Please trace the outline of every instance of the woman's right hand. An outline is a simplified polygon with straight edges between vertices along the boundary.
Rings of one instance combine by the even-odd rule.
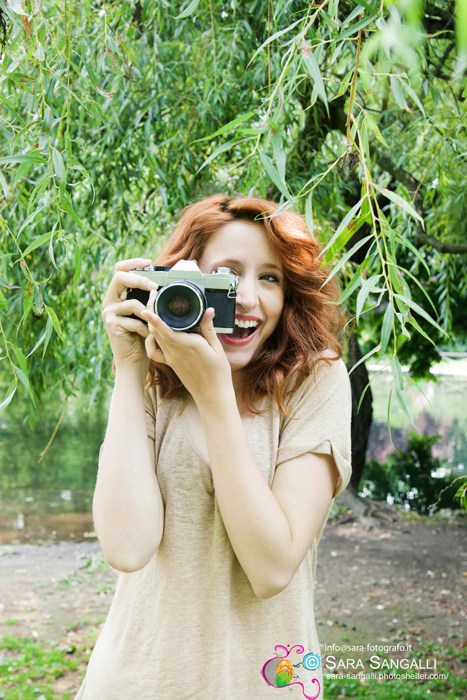
[[[151,260],[139,258],[135,258],[118,262],[115,267],[115,273],[104,298],[102,316],[110,341],[116,367],[124,365],[139,365],[146,374],[149,364],[149,360],[145,348],[145,339],[148,334],[147,324],[142,320],[141,312],[146,311],[146,307],[139,301],[135,299],[126,299],[127,288],[138,288],[149,292],[158,288],[157,284],[146,277],[130,272],[136,268],[141,268],[151,264]],[[137,315],[138,319],[130,318],[131,315]]]

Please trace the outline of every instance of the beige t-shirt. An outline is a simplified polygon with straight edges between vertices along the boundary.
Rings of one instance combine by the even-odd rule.
[[[87,675],[75,700],[250,700],[277,699],[277,664],[285,657],[285,674],[293,672],[294,696],[322,699],[322,680],[313,606],[314,575],[319,534],[289,585],[274,597],[264,600],[257,599],[230,545],[217,504],[199,415],[193,401],[182,412],[180,400],[156,401],[151,390],[146,405],[148,436],[154,441],[157,475],[165,507],[165,525],[162,543],[148,564],[138,572],[120,575],[111,609],[90,660]],[[291,399],[289,417],[281,416],[269,398],[270,410],[248,421],[245,428],[254,454],[267,482],[271,485],[277,465],[309,452],[333,455],[340,476],[335,496],[346,486],[350,477],[350,428],[351,406],[349,378],[343,361],[319,362],[315,373],[307,378]]]

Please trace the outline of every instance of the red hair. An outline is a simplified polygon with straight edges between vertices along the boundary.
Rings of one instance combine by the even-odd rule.
[[[259,412],[255,405],[260,398],[266,395],[275,396],[280,411],[286,413],[284,401],[313,370],[318,361],[341,358],[342,352],[338,337],[342,327],[342,315],[338,305],[339,291],[333,279],[326,283],[328,271],[322,267],[318,257],[322,247],[310,235],[303,217],[291,211],[277,213],[278,205],[270,201],[257,198],[233,198],[219,194],[204,199],[187,207],[182,213],[156,263],[171,266],[182,259],[199,259],[211,237],[219,228],[234,220],[260,221],[280,258],[283,267],[285,292],[284,305],[279,323],[260,351],[242,371],[243,383],[243,398],[248,408],[254,412]],[[161,397],[172,398],[183,394],[184,388],[174,371],[165,365],[152,363],[151,373],[153,381],[160,386]],[[334,352],[324,358],[321,353],[329,349]]]

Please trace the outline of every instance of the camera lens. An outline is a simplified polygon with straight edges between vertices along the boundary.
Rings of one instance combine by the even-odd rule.
[[[154,307],[155,312],[165,323],[175,330],[184,331],[190,330],[198,324],[206,308],[206,301],[203,292],[196,286],[186,281],[174,282],[163,287],[156,296]]]
[[[192,305],[191,301],[188,297],[180,294],[171,297],[167,305],[167,309],[170,314],[175,317],[180,318],[187,316],[192,309]]]

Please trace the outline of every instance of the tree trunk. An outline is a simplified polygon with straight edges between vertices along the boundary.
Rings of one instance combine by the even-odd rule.
[[[356,493],[363,473],[373,415],[371,386],[367,388],[359,408],[359,403],[362,395],[369,382],[369,375],[365,364],[363,361],[350,375],[350,379],[352,391],[352,422],[351,427],[352,449],[352,474],[350,486]],[[355,334],[351,333],[348,342],[348,352],[347,367],[349,371],[363,356]]]

